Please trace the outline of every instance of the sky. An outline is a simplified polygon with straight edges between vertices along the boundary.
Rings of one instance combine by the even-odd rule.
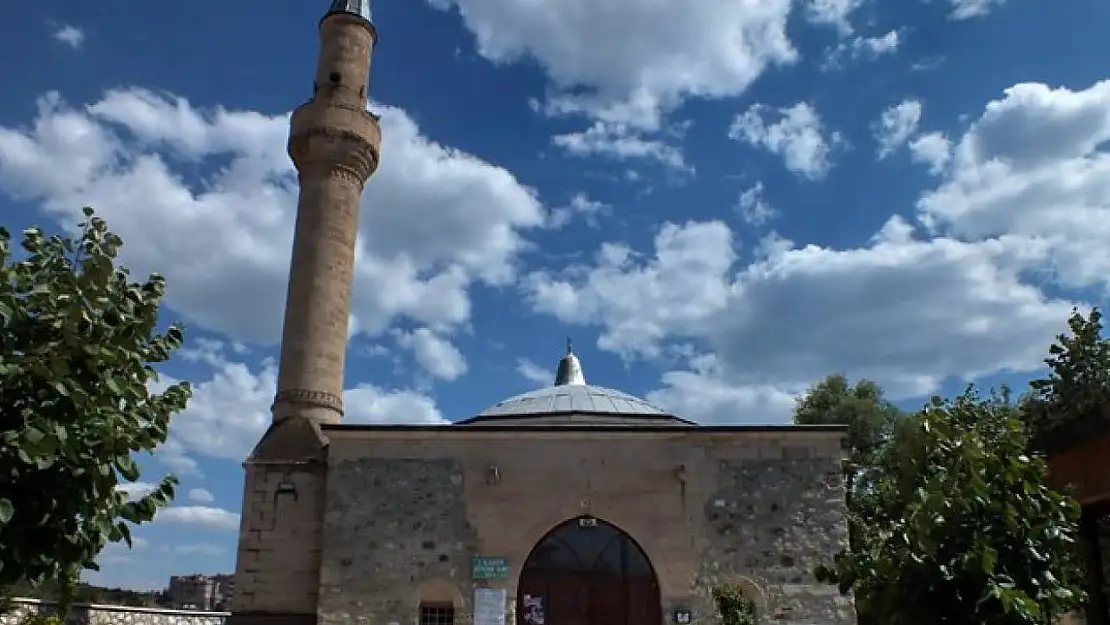
[[[468,417],[509,396],[550,384],[567,336],[572,337],[590,382],[639,395],[674,413],[706,424],[787,423],[796,397],[834,371],[878,381],[897,404],[914,409],[930,395],[958,392],[966,383],[1022,385],[1037,374],[1046,350],[1075,306],[1102,305],[1110,279],[1110,39],[1110,3],[1098,0],[494,0],[376,0],[373,8],[380,39],[372,60],[371,109],[382,116],[382,161],[362,200],[345,396],[348,422],[442,423]],[[157,270],[169,280],[163,320],[184,322],[188,344],[165,368],[163,379],[191,381],[195,392],[188,409],[175,417],[167,444],[147,458],[137,492],[170,471],[182,479],[176,503],[136,533],[135,548],[108,547],[91,582],[137,588],[161,588],[171,574],[232,572],[242,496],[242,461],[269,423],[297,191],[295,173],[285,151],[289,112],[310,97],[324,1],[62,2],[9,4],[0,28],[0,222],[16,231],[32,224],[70,233],[90,204],[125,241],[121,261],[140,275]]]

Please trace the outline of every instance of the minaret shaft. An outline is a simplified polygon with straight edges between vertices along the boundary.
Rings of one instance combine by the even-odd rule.
[[[273,422],[245,461],[244,490],[232,609],[226,625],[316,625],[320,622],[321,558],[324,542],[324,507],[327,496],[327,437],[320,425],[339,423],[343,414],[342,393],[360,203],[364,186],[378,166],[380,134],[377,118],[366,111],[371,56],[376,38],[368,0],[333,0],[319,25],[320,43],[319,60],[311,99],[296,109],[291,116],[288,152],[298,172],[300,186],[283,331],[277,391],[272,409]]]
[[[359,203],[363,185],[353,175],[301,174],[301,195],[298,203],[297,236],[294,242],[282,342],[277,394],[274,407],[274,419],[279,420],[298,413],[321,422],[336,422],[340,416],[353,274]]]
[[[327,14],[320,24],[320,51],[312,99],[293,111],[288,151],[298,171],[300,190],[283,330],[277,393],[272,410],[275,423],[297,415],[318,423],[338,423],[343,415],[342,396],[360,202],[364,186],[378,166],[380,131],[377,118],[366,111],[370,74],[370,59],[377,35],[372,23],[360,15],[340,11]]]

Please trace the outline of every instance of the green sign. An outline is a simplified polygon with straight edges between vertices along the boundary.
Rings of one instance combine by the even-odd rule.
[[[479,556],[473,558],[473,578],[484,580],[499,580],[508,578],[508,559],[504,557],[497,557]]]

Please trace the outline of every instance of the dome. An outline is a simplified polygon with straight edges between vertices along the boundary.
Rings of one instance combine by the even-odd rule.
[[[613,389],[587,384],[581,364],[568,340],[567,353],[560,361],[554,386],[538,389],[509,398],[491,406],[472,418],[457,422],[462,425],[525,420],[533,424],[566,423],[622,424],[635,425],[660,424],[694,424],[668,413],[641,398]]]

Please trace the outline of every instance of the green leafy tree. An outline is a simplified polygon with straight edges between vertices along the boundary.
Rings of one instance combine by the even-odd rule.
[[[1057,336],[1044,361],[1048,368],[1046,377],[1030,381],[1030,393],[1023,399],[1022,408],[1027,421],[1034,434],[1034,446],[1045,450],[1044,444],[1055,438],[1057,442],[1081,439],[1086,433],[1106,427],[1107,411],[1110,407],[1110,341],[1102,337],[1101,310],[1094,308],[1085,316],[1076,308],[1068,319],[1068,332]],[[1104,579],[1110,582],[1110,534],[1102,526],[1099,541]],[[1052,434],[1065,432],[1066,436],[1057,438]],[[1089,552],[1086,547],[1080,552]]]
[[[1101,312],[1096,307],[1086,316],[1075,309],[1068,321],[1069,333],[1060,334],[1049,348],[1049,355],[1044,361],[1049,370],[1047,377],[1030,381],[1031,394],[1023,401],[1023,414],[1036,434],[1042,435],[1062,425],[1101,417],[1110,403],[1110,341],[1102,338]]]
[[[183,382],[153,393],[149,385],[158,379],[153,366],[166,361],[182,343],[182,331],[176,325],[157,333],[158,312],[166,288],[163,278],[154,274],[141,283],[131,281],[127,270],[114,264],[123,241],[87,208],[79,239],[45,235],[38,227],[24,231],[22,259],[12,254],[10,233],[0,227],[0,511],[0,590],[12,584],[61,584],[63,604],[71,595],[81,568],[97,569],[95,560],[107,542],[130,542],[129,525],[147,522],[173,498],[176,480],[168,475],[151,494],[131,501],[118,487],[138,480],[141,472],[134,459],[135,452],[151,452],[166,439],[171,416],[185,407],[191,391]]]
[[[872,381],[860,380],[853,385],[843,374],[833,374],[822,380],[795,404],[794,422],[798,424],[838,424],[848,426],[847,438],[848,460],[844,466],[846,501],[849,510],[848,521],[849,546],[859,545],[862,530],[859,520],[867,516],[861,506],[870,505],[870,500],[859,492],[866,486],[878,453],[902,420],[903,412],[887,400],[881,387]],[[862,625],[882,623],[882,619],[861,607],[858,611],[859,620]]]
[[[850,452],[850,466],[846,468],[853,473],[865,469],[869,466],[874,455],[888,436],[902,412],[885,398],[883,391],[876,383],[866,380],[861,380],[852,385],[843,374],[835,374],[827,377],[812,388],[795,406],[794,421],[798,424],[839,424],[848,426],[847,441]]]
[[[1075,547],[1079,509],[1076,502],[1046,486],[1047,466],[1041,457],[1028,453],[1029,435],[1007,391],[983,399],[971,388],[954,400],[934,399],[921,413],[908,418],[878,455],[855,512],[862,531],[859,543],[839,553],[832,568],[819,568],[819,578],[839,584],[841,592],[854,591],[858,606],[889,625],[1027,625],[1042,624],[1079,606],[1084,598]]]
[[[756,609],[755,602],[743,592],[739,586],[728,584],[722,584],[713,588],[712,593],[718,612],[720,625],[756,625]]]

